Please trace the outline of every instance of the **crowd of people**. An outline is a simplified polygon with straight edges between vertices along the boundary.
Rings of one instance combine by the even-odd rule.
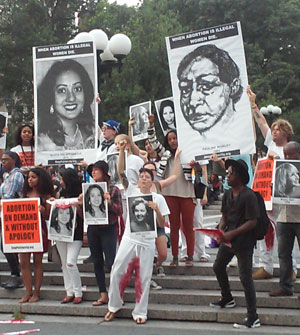
[[[256,295],[253,280],[266,279],[273,277],[273,248],[267,248],[265,240],[257,241],[253,232],[260,216],[260,211],[255,193],[251,189],[253,174],[253,160],[251,155],[232,156],[228,159],[219,158],[216,153],[211,155],[211,160],[219,169],[213,168],[208,178],[208,161],[192,162],[188,164],[181,164],[174,118],[169,122],[163,144],[159,142],[154,124],[154,116],[150,114],[143,118],[148,134],[143,147],[134,143],[136,117],[133,112],[128,124],[128,134],[120,134],[120,124],[113,120],[105,121],[99,133],[99,144],[95,162],[81,162],[81,169],[84,165],[91,181],[84,195],[82,193],[82,176],[77,167],[62,167],[51,169],[40,166],[34,167],[34,127],[30,124],[21,125],[16,134],[16,146],[2,154],[2,163],[0,195],[2,199],[39,198],[44,251],[33,253],[33,276],[30,266],[31,253],[4,253],[12,273],[9,279],[0,285],[8,290],[25,286],[25,294],[20,303],[34,303],[39,301],[43,277],[43,254],[49,249],[48,232],[59,233],[63,231],[73,237],[71,242],[55,241],[60,256],[66,294],[61,303],[81,303],[83,298],[82,285],[77,262],[86,232],[100,297],[93,302],[93,306],[109,305],[104,321],[111,321],[124,302],[124,291],[130,280],[132,273],[135,273],[136,304],[132,315],[137,324],[144,324],[147,319],[147,309],[150,285],[159,286],[152,280],[153,264],[155,259],[154,272],[159,276],[165,276],[163,264],[167,257],[167,244],[165,227],[170,227],[170,235],[172,259],[169,266],[175,269],[181,261],[188,267],[192,267],[195,261],[206,262],[210,259],[206,251],[204,235],[194,229],[203,227],[203,206],[212,205],[224,189],[219,227],[223,234],[216,239],[220,246],[213,266],[221,291],[221,299],[210,304],[215,308],[234,308],[236,304],[231,292],[226,267],[233,257],[237,257],[240,279],[245,292],[247,311],[247,318],[233,326],[253,328],[260,326],[256,305]],[[268,214],[272,223],[267,234],[273,238],[276,225],[277,229],[280,270],[280,288],[271,292],[270,296],[289,296],[293,294],[293,282],[296,278],[297,268],[293,254],[295,236],[300,244],[299,205],[274,205]],[[248,86],[247,90],[254,118],[264,138],[268,157],[293,160],[300,160],[300,144],[290,141],[293,131],[291,124],[283,119],[276,120],[270,127],[255,103],[255,94]],[[67,132],[62,139],[55,135],[58,129],[52,121],[53,129],[43,124],[42,132],[47,141],[38,145],[60,145],[71,137]],[[63,207],[55,207],[48,228],[46,222],[50,217],[51,201],[60,198],[77,198],[77,203]],[[76,82],[76,78],[82,76],[81,67],[75,72],[68,69],[67,64],[60,64],[65,69],[63,75]],[[256,244],[259,248],[260,266],[257,272],[252,274],[253,251]],[[291,172],[294,176],[294,183],[291,188],[291,194],[298,192],[299,172],[292,166]],[[78,129],[84,136],[85,123],[81,121],[82,111],[78,109],[78,119],[72,134]],[[61,119],[61,113],[54,102],[50,107],[49,118]],[[108,224],[89,224],[85,230],[84,219],[97,220],[107,216]],[[76,86],[73,94],[85,100],[81,88]],[[110,283],[108,291],[105,282],[105,271],[110,272]],[[168,103],[161,105],[162,115],[167,114]],[[62,89],[57,89],[56,96],[65,94]],[[98,184],[106,182],[106,192]],[[181,256],[178,251],[181,239]],[[83,136],[83,143],[90,142]],[[60,80],[61,75],[57,75],[56,82]],[[221,175],[226,176],[223,184]]]

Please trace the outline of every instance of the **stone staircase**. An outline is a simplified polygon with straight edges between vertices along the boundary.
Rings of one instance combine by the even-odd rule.
[[[168,267],[172,256],[169,249],[168,254],[168,259],[164,264],[166,276],[162,277],[153,276],[153,279],[164,289],[156,291],[151,289],[149,300],[148,313],[149,319],[166,320],[215,322],[220,323],[231,323],[239,321],[244,317],[246,312],[244,294],[238,275],[238,269],[234,267],[228,267],[228,271],[233,295],[236,300],[237,307],[230,309],[216,309],[208,306],[210,302],[218,300],[220,296],[219,287],[213,271],[212,266],[218,249],[206,249],[211,256],[208,263],[195,262],[193,268],[186,268],[183,262],[176,269]],[[83,248],[79,257],[79,268],[84,288],[84,303],[77,305],[69,304],[65,305],[59,304],[65,295],[62,273],[59,265],[48,263],[46,256],[44,258],[44,280],[41,292],[41,300],[37,303],[18,304],[18,300],[25,295],[25,289],[7,290],[0,287],[0,313],[10,313],[17,311],[27,314],[103,317],[107,310],[107,306],[93,307],[91,302],[98,299],[99,295],[93,270],[93,264],[82,264],[83,260],[89,253],[87,248]],[[300,306],[300,301],[297,297],[300,293],[300,278],[294,284],[295,294],[291,297],[269,297],[268,292],[278,287],[279,279],[278,263],[275,267],[273,279],[256,281],[255,285],[257,293],[257,304],[259,316],[262,324],[278,326],[300,326],[299,310]],[[131,318],[131,312],[134,306],[135,296],[133,280],[125,292],[124,299],[125,305],[116,315],[120,318]],[[213,227],[220,221],[220,206],[222,202],[218,201],[204,210],[204,226]],[[8,266],[3,258],[0,258],[0,271],[1,281],[5,281],[9,275]],[[296,258],[300,264],[299,246],[296,246]],[[109,274],[106,275],[107,287],[109,284]],[[255,251],[255,261],[257,261],[257,252]],[[273,254],[278,254],[276,249]],[[275,264],[278,260],[275,256]]]
[[[212,262],[215,257],[217,249],[208,249],[211,256],[210,262],[206,263],[195,262],[194,268],[186,268],[182,262],[177,268],[170,268],[167,261],[165,267],[166,277],[152,277],[164,289],[157,291],[151,290],[149,300],[148,315],[150,319],[190,321],[200,321],[226,323],[230,323],[238,321],[245,316],[245,301],[242,286],[239,280],[237,268],[228,268],[232,290],[238,307],[231,309],[216,309],[209,307],[209,303],[219,299],[220,291],[212,267]],[[18,304],[18,299],[24,295],[25,289],[7,290],[0,287],[0,313],[11,313],[17,310],[27,314],[65,315],[76,316],[104,316],[108,306],[94,307],[90,303],[99,297],[92,265],[88,264],[79,264],[83,284],[86,288],[84,295],[84,302],[79,305],[68,304],[63,306],[59,301],[66,295],[63,286],[63,277],[58,265],[44,261],[44,280],[41,292],[41,300],[37,303]],[[267,295],[269,291],[278,287],[278,278],[279,270],[277,265],[275,272],[275,278],[256,282],[258,312],[262,324],[282,326],[300,326],[299,310],[300,302],[297,297],[300,292],[300,281],[295,282],[295,293],[293,297],[272,298]],[[130,319],[135,300],[135,295],[132,281],[124,296],[125,304],[121,311],[117,312],[117,317]],[[1,280],[5,280],[9,275],[8,266],[2,258],[0,265]],[[109,274],[106,278],[109,285]],[[80,261],[82,263],[82,255]]]

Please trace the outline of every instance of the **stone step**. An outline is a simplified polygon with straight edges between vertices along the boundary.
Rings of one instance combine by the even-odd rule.
[[[214,204],[216,203],[212,204],[208,206],[205,207],[204,211],[209,210],[218,210],[220,213],[221,208],[221,204]]]
[[[204,216],[205,218],[205,216],[220,215],[220,209],[210,209],[210,207],[207,207],[209,208],[203,210]]]
[[[199,321],[229,323],[237,322],[245,317],[245,307],[238,307],[230,309],[217,309],[207,306],[196,306],[177,304],[159,304],[149,303],[148,308],[148,315],[149,319],[187,321]],[[28,303],[24,304],[20,304],[12,299],[0,299],[0,312],[5,313],[10,313],[14,311],[19,311],[25,314],[69,315],[76,316],[97,316],[102,319],[107,310],[107,306],[93,307],[88,301],[78,305],[69,304],[65,305],[60,304],[56,301],[44,300],[32,304]],[[280,313],[278,308],[259,308],[258,311],[261,322],[264,325],[291,326],[300,326],[299,311],[294,309],[285,309]],[[117,318],[131,318],[131,313],[135,304],[126,302],[122,309],[116,315]]]
[[[153,276],[153,279],[162,287],[170,289],[176,289],[180,290],[184,288],[188,290],[219,290],[219,286],[215,276],[205,275],[186,275],[182,276],[172,275],[167,275],[164,277]],[[268,292],[277,289],[279,286],[279,282],[278,278],[271,278],[273,279],[255,281],[255,287],[257,292]],[[59,285],[63,286],[63,278],[61,272],[44,272],[43,285]],[[81,273],[82,285],[91,286],[96,286],[96,279],[94,273]],[[229,277],[231,289],[238,291],[243,291],[243,287],[238,276],[231,276]],[[296,281],[294,284],[294,292],[300,293],[300,282]],[[2,281],[8,280],[9,272],[2,272]],[[109,286],[109,274],[106,274],[106,285]],[[134,286],[134,280],[132,279],[129,286]]]
[[[180,304],[185,305],[208,306],[211,302],[218,301],[220,297],[220,292],[217,290],[207,290],[167,289],[163,288],[162,290],[150,290],[149,303],[162,304]],[[257,307],[280,308],[299,309],[300,305],[300,301],[297,296],[297,294],[291,297],[270,297],[267,292],[257,292]],[[41,291],[41,300],[57,301],[57,305],[65,296],[65,291],[63,286],[55,285],[43,285]],[[0,299],[13,299],[17,301],[25,295],[25,289],[8,290],[0,289]],[[89,286],[84,289],[83,300],[92,302],[98,299],[99,295],[98,287],[94,286]],[[244,291],[233,291],[232,293],[238,306],[246,306],[245,302]],[[124,301],[135,303],[135,292],[134,288],[126,288],[124,295]]]

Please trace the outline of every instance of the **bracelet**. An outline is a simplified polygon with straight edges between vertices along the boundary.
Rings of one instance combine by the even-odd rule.
[[[255,105],[251,105],[252,110],[253,109],[257,109],[258,108],[257,104],[253,104]]]

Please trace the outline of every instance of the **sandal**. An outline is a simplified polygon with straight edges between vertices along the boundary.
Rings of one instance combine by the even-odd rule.
[[[73,302],[75,298],[74,296],[66,296],[61,302],[61,304],[64,304]]]
[[[73,301],[73,304],[80,304],[82,301],[82,297],[75,297]]]
[[[172,268],[174,268],[178,266],[178,257],[173,257],[173,261],[171,262],[169,266]]]
[[[25,303],[29,302],[30,298],[31,300],[32,295],[26,295],[18,301],[20,302],[18,303]]]
[[[35,303],[39,301],[40,300],[39,296],[35,295],[34,295],[27,301],[30,303]]]
[[[109,311],[105,314],[104,319],[104,321],[109,322],[113,320],[115,316],[115,313],[114,313],[110,311]]]
[[[140,324],[145,324],[147,320],[143,318],[140,317],[136,319],[136,324],[142,325]]]
[[[185,263],[185,266],[188,267],[193,267],[194,263],[193,265],[193,257],[187,257],[187,259]]]
[[[200,262],[204,262],[202,263],[208,262],[208,258],[205,257],[201,257],[200,260]]]
[[[98,300],[93,302],[92,304],[93,306],[97,306],[106,305],[108,303],[108,299],[107,301],[102,300],[102,298],[98,299]]]

